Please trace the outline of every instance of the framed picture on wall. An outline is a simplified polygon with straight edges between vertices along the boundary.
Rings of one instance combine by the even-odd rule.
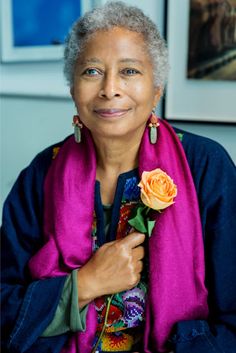
[[[236,23],[235,19],[236,7],[236,0],[219,1],[205,0],[183,0],[179,1],[173,0],[167,0],[167,22],[166,27],[167,31],[167,41],[169,50],[170,72],[166,93],[165,102],[165,117],[171,120],[190,121],[213,122],[236,123],[236,105],[235,101],[236,93]]]
[[[67,33],[73,22],[82,14],[93,7],[99,1],[87,0],[6,0],[0,0],[1,36],[1,58],[2,62],[31,61],[54,60],[60,60],[63,55],[63,44]]]

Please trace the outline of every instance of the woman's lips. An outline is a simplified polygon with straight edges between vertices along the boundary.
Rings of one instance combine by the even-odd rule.
[[[130,109],[96,109],[95,112],[96,113],[100,116],[104,118],[114,118],[122,116],[127,113]]]

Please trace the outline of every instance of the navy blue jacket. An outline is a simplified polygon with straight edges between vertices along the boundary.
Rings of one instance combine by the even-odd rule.
[[[206,283],[209,293],[209,307],[210,313],[208,321],[196,320],[180,322],[174,327],[169,346],[177,353],[210,353],[214,352],[236,353],[236,283],[235,279],[236,269],[236,168],[225,150],[218,144],[208,139],[175,129],[179,133],[183,133],[182,142],[193,177],[199,201],[205,248],[206,274]],[[52,146],[37,155],[28,167],[21,172],[4,205],[2,227],[1,231],[2,243],[2,352],[26,353],[59,353],[71,333],[45,338],[39,337],[52,320],[56,310],[64,284],[66,276],[36,281],[31,279],[27,266],[29,260],[43,244],[43,185],[45,176],[52,160]],[[153,347],[153,353],[157,352]]]

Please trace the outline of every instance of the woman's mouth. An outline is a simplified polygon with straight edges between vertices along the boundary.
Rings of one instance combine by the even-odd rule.
[[[95,112],[97,114],[101,117],[104,118],[115,118],[120,117],[126,114],[131,109],[96,109]]]

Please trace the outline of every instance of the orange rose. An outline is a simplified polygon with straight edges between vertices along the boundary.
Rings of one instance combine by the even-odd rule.
[[[172,179],[163,171],[158,168],[154,170],[149,172],[143,172],[141,180],[138,185],[141,189],[141,199],[144,204],[150,208],[157,210],[161,210],[166,208],[174,203],[174,199],[177,194],[177,187],[174,183]]]

